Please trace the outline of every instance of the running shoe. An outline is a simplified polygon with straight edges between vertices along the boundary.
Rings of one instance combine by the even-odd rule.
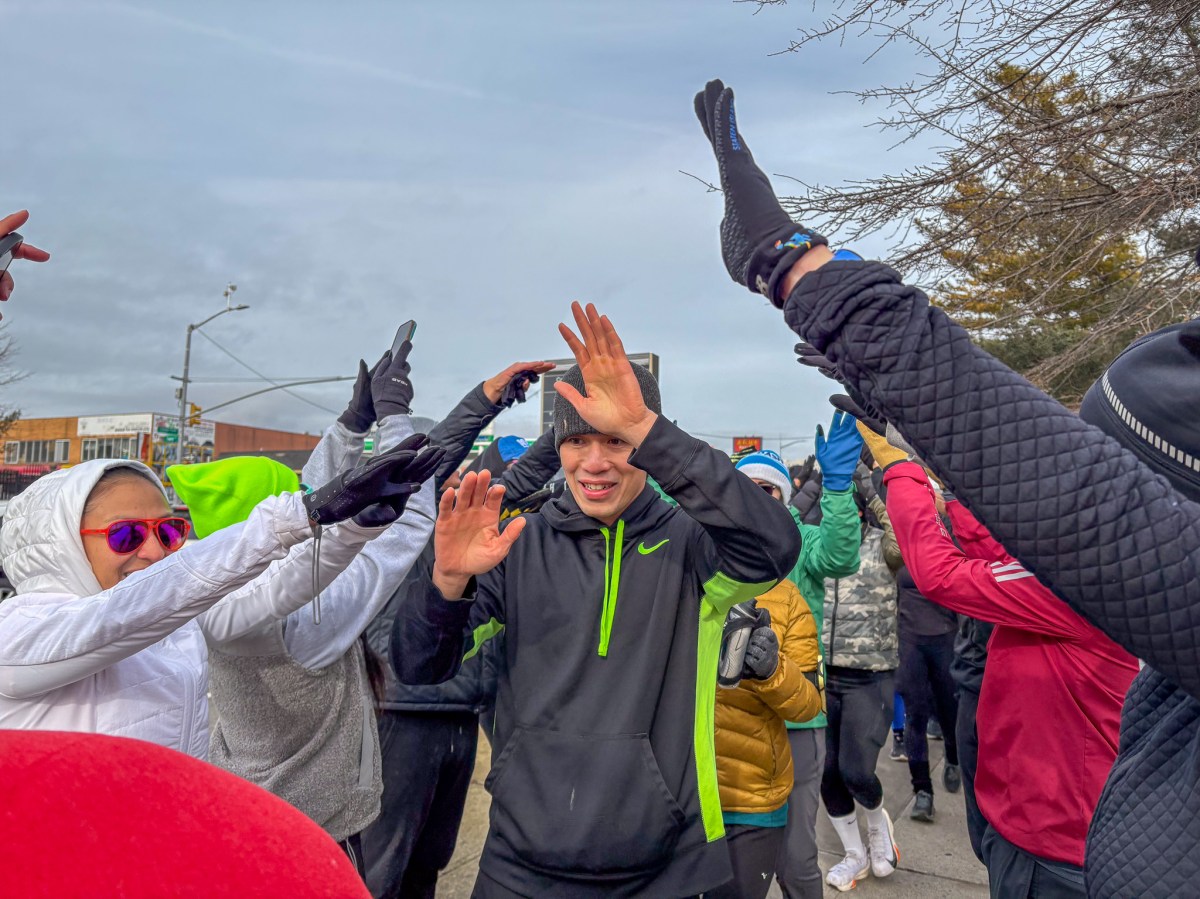
[[[961,789],[962,782],[960,765],[945,764],[942,775],[942,783],[947,792],[952,793],[957,793]]]
[[[890,759],[897,762],[906,762],[908,759],[904,745],[904,734],[902,730],[892,732],[892,741],[890,753]]]
[[[931,793],[923,790],[916,792],[912,810],[910,814],[911,819],[924,822],[930,822],[934,821],[935,811],[933,797]]]
[[[854,889],[858,881],[868,876],[871,871],[871,861],[856,851],[849,851],[842,860],[831,868],[826,877],[826,883],[839,891],[844,892]]]
[[[928,721],[926,732],[927,738],[935,740],[943,740],[944,736],[942,728],[938,719],[932,716]]]
[[[877,877],[886,877],[891,875],[898,865],[900,854],[895,842],[893,825],[891,819],[886,810],[882,810],[884,822],[884,827],[877,828],[868,826],[868,846],[872,873]]]

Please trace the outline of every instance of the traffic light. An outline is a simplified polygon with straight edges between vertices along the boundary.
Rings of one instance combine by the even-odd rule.
[[[188,426],[198,426],[201,422],[201,418],[200,418],[202,410],[200,406],[194,403],[190,403],[190,414],[188,420]]]

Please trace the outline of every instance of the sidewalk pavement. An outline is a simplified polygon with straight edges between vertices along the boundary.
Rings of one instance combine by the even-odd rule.
[[[860,882],[852,895],[887,897],[891,899],[952,899],[989,896],[986,871],[973,855],[966,831],[966,815],[962,794],[945,794],[940,785],[943,743],[930,740],[930,759],[935,787],[936,822],[927,824],[913,821],[908,816],[912,795],[906,764],[890,761],[886,746],[876,769],[885,788],[885,804],[892,817],[901,857],[899,869],[888,879],[878,880],[870,877]],[[487,827],[489,797],[482,785],[490,765],[490,748],[481,735],[480,748],[456,852],[438,884],[438,899],[469,899]],[[818,836],[822,869],[826,870],[842,858],[841,845],[823,811],[818,815]],[[772,885],[771,899],[781,897],[777,885]],[[826,897],[843,895],[826,886]],[[859,815],[865,838],[865,816]]]

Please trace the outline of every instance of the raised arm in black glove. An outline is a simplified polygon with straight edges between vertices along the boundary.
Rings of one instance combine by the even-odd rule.
[[[804,341],[799,341],[794,347],[798,363],[815,369],[825,376],[840,383],[844,380],[836,365],[811,345]]]
[[[337,421],[354,433],[366,433],[376,419],[371,393],[371,381],[375,369],[368,369],[364,360],[360,360],[358,373],[347,409],[339,417]]]
[[[325,525],[353,518],[357,524],[368,526],[383,526],[395,522],[403,512],[408,499],[435,470],[444,452],[441,448],[427,446],[427,437],[422,434],[414,434],[389,451],[373,458],[364,465],[342,473],[333,480],[305,496],[303,500],[311,522],[315,525]]]
[[[723,259],[733,280],[767,297],[775,306],[782,308],[783,302],[778,289],[781,281],[796,261],[814,246],[828,244],[826,238],[793,222],[781,206],[767,177],[757,165],[737,126],[733,91],[714,79],[694,99],[696,114],[714,150],[725,200],[725,214],[720,227]]]
[[[391,351],[387,351],[372,370],[371,393],[376,418],[380,420],[391,415],[410,415],[414,391],[409,375],[411,370],[407,360],[412,348],[411,342],[405,341],[394,356]]]
[[[876,433],[884,435],[886,431],[886,421],[876,413],[874,409],[869,404],[865,407],[854,401],[850,396],[842,394],[836,394],[829,397],[830,404],[840,410],[846,412]]]

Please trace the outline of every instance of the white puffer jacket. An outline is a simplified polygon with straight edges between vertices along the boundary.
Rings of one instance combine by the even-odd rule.
[[[87,560],[79,530],[86,500],[105,470],[121,466],[139,469],[157,484],[154,474],[141,463],[98,459],[44,476],[10,503],[0,535],[0,562],[18,593],[0,605],[0,728],[84,731],[139,738],[206,759],[208,751],[207,653],[198,616],[204,613],[203,626],[228,640],[303,606],[312,596],[312,534],[299,493],[272,497],[259,504],[244,523],[225,528],[102,591]],[[318,587],[325,587],[381,529],[360,528],[348,522],[328,529],[322,544]]]

